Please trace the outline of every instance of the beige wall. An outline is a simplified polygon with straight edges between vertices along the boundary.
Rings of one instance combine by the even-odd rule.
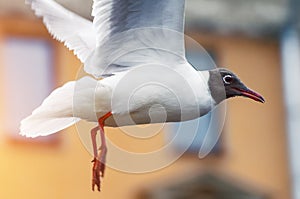
[[[12,142],[1,131],[0,154],[0,198],[101,198],[117,199],[122,198],[133,198],[140,189],[159,186],[191,176],[206,169],[214,170],[237,181],[271,195],[274,199],[290,198],[286,144],[284,124],[284,111],[283,107],[278,44],[272,40],[269,41],[232,36],[222,37],[204,34],[205,35],[191,34],[193,38],[197,39],[205,46],[215,50],[220,64],[227,67],[237,73],[248,86],[263,94],[266,99],[266,103],[262,105],[249,100],[238,98],[229,100],[225,133],[223,136],[225,152],[219,157],[214,157],[201,160],[187,156],[184,157],[169,167],[160,171],[146,174],[129,174],[107,169],[101,193],[92,193],[91,188],[91,157],[80,141],[75,128],[71,127],[64,131],[59,133],[59,144],[43,146],[34,144],[23,144]],[[60,44],[55,43],[57,51],[57,86],[75,78],[80,62]],[[147,141],[131,141],[117,129],[108,129],[107,133],[110,139],[114,140],[117,144],[137,151],[145,151],[159,147],[163,144],[163,133]],[[49,37],[40,22],[32,21],[23,22],[15,27],[10,26],[12,21],[5,19],[0,19],[0,38],[16,33],[39,36]],[[0,96],[0,103],[4,104],[5,96]],[[5,117],[5,113],[1,112],[1,117]]]
[[[258,187],[270,192],[274,198],[290,198],[289,191],[288,160],[286,146],[285,117],[282,95],[281,75],[279,47],[277,42],[272,40],[253,39],[249,39],[237,36],[228,37],[222,37],[194,34],[193,37],[198,39],[202,44],[216,49],[219,60],[221,66],[225,66],[238,74],[243,82],[263,95],[266,100],[266,104],[259,104],[252,101],[241,98],[232,99],[228,101],[227,124],[226,138],[227,150],[223,158],[225,166],[224,171],[249,182]]]

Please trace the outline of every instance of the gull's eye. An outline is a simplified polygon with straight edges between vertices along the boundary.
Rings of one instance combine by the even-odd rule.
[[[233,77],[231,75],[227,75],[223,77],[223,80],[225,84],[231,84],[233,80]]]

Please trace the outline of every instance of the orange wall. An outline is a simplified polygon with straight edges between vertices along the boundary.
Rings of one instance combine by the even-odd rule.
[[[132,198],[142,188],[150,188],[176,181],[207,169],[213,170],[232,177],[271,195],[274,199],[290,198],[286,144],[280,70],[280,62],[278,52],[278,44],[273,41],[267,41],[256,39],[248,39],[241,37],[224,37],[193,34],[193,37],[200,41],[204,45],[215,49],[221,65],[226,66],[237,73],[248,86],[263,94],[267,101],[264,105],[240,98],[229,100],[228,105],[226,131],[223,137],[225,148],[224,154],[219,157],[209,158],[202,160],[196,158],[184,157],[169,167],[160,171],[146,174],[130,174],[121,172],[108,168],[105,177],[101,193],[91,191],[91,156],[82,144],[74,126],[58,134],[59,144],[47,146],[31,144],[21,144],[10,141],[4,134],[0,133],[0,198],[64,198],[105,198],[109,199]],[[55,43],[57,50],[57,84],[60,85],[69,80],[75,79],[80,62],[60,44]],[[115,141],[119,145],[134,151],[145,151],[160,147],[163,143],[163,134],[161,133],[150,140],[136,141],[131,140],[117,129],[108,129],[107,133],[110,139]],[[11,32],[19,32],[23,29],[28,30],[28,24],[34,24],[35,30],[45,36],[45,30],[39,21],[28,21],[22,23],[17,30],[2,31],[0,38]],[[10,21],[3,25],[3,20],[0,19],[0,26],[10,26]],[[121,164],[131,164],[126,161]],[[0,98],[6,100],[4,95]],[[1,118],[6,114],[1,113]],[[90,133],[88,128],[86,134]]]

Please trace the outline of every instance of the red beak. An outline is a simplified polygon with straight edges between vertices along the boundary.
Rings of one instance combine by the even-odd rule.
[[[255,92],[250,89],[247,88],[245,89],[233,88],[242,94],[240,95],[254,100],[259,102],[264,103],[265,101],[265,99],[259,94]]]

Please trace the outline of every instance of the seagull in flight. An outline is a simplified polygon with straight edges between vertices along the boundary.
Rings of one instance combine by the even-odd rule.
[[[26,0],[37,16],[42,18],[45,25],[52,36],[74,52],[84,66],[84,70],[89,74],[76,81],[71,81],[53,91],[31,115],[21,121],[20,134],[29,137],[45,136],[53,134],[74,124],[80,120],[98,123],[96,127],[90,130],[94,154],[92,176],[92,189],[97,188],[100,192],[101,178],[104,174],[107,149],[105,139],[104,126],[115,127],[142,124],[187,121],[203,116],[224,100],[237,96],[243,96],[264,103],[264,98],[259,94],[247,88],[233,72],[222,68],[204,71],[198,71],[194,69],[185,57],[184,37],[184,22],[185,0],[93,0],[92,22],[66,9],[52,0]],[[96,136],[99,131],[101,138],[101,145],[99,150],[96,141]]]

